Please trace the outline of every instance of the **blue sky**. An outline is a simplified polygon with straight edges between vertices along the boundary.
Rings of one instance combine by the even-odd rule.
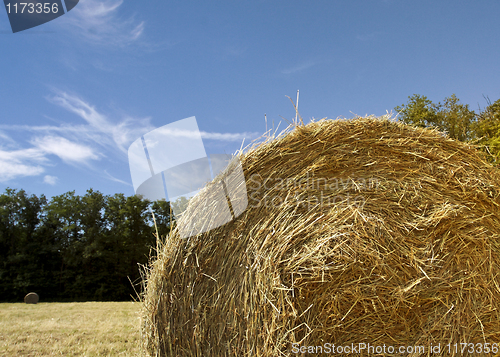
[[[0,10],[0,190],[10,187],[49,197],[73,190],[80,195],[90,188],[110,195],[117,193],[134,194],[127,157],[127,149],[133,141],[155,128],[195,115],[208,153],[230,153],[265,132],[265,112],[270,126],[296,114],[286,95],[295,99],[297,88],[300,92],[299,110],[304,120],[370,114],[381,115],[406,102],[409,95],[419,93],[438,103],[452,94],[475,109],[486,105],[483,95],[494,101],[500,98],[499,1],[468,2],[462,1],[283,1],[171,1],[82,0],[69,14],[38,27],[12,34],[5,9]]]

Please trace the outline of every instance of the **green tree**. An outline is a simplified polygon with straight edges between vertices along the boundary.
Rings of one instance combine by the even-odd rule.
[[[135,196],[126,197],[122,194],[116,194],[109,198],[106,213],[107,220],[110,228],[108,234],[108,252],[109,256],[108,263],[114,273],[112,280],[116,283],[112,290],[107,293],[115,296],[119,295],[121,299],[126,299],[135,294],[130,282],[137,283],[140,279],[139,265],[147,263],[150,251],[155,242],[153,231],[149,218],[150,215],[149,210],[150,202]]]
[[[468,141],[475,138],[474,125],[477,119],[474,111],[470,110],[468,104],[462,104],[454,93],[451,97],[445,98],[444,103],[434,103],[424,96],[416,94],[409,97],[408,103],[394,108],[399,112],[400,120],[407,124],[411,124],[421,127],[434,127],[441,131],[446,132],[450,138],[462,141]]]
[[[476,135],[473,129],[476,121],[476,113],[469,109],[469,104],[462,104],[455,94],[452,94],[452,96],[445,99],[443,104],[439,103],[437,106],[438,126],[441,130],[446,131],[449,137],[463,142],[473,140],[476,136]]]
[[[107,230],[105,218],[105,212],[108,197],[104,195],[100,192],[89,189],[81,199],[81,209],[80,226],[83,233],[82,238],[83,249],[82,254],[82,275],[77,277],[79,288],[86,292],[94,292],[108,284],[108,275],[105,250],[105,235]],[[101,300],[103,296],[92,296],[92,299]]]
[[[171,202],[172,208],[174,210],[177,212],[181,212],[182,213],[178,215],[180,216],[175,218],[180,218],[187,208],[191,199],[190,197],[189,199],[184,196],[180,196],[182,197],[178,198],[173,202]]]
[[[0,289],[3,299],[19,299],[32,289],[42,291],[47,289],[46,280],[51,274],[50,259],[48,263],[44,260],[51,255],[53,242],[42,235],[39,230],[44,206],[47,202],[45,196],[28,195],[24,190],[15,190],[7,188],[5,194],[0,195],[0,247],[1,251],[0,276]]]
[[[437,127],[439,122],[436,105],[425,96],[415,94],[409,97],[408,103],[394,108],[399,114],[400,120],[407,124],[411,124],[420,127],[429,127],[433,126]]]
[[[57,274],[58,292],[57,296],[64,300],[84,300],[88,292],[82,285],[84,254],[85,243],[83,238],[84,232],[82,225],[82,212],[84,204],[80,196],[76,195],[74,190],[60,195],[52,197],[46,208],[45,216],[46,228],[47,233],[52,231],[54,238],[58,243],[58,251],[61,259]]]
[[[17,194],[16,190],[7,188],[5,193],[0,196],[0,296],[2,300],[10,300],[15,298],[14,288],[13,284],[16,277],[15,266],[20,247],[20,243],[17,238],[21,236],[22,232],[22,228],[16,223],[17,213],[19,210],[19,203],[16,198]]]
[[[478,116],[477,122],[473,126],[478,143],[482,146],[487,153],[493,164],[500,164],[500,98],[492,104],[490,102],[485,110],[481,112]]]
[[[154,212],[155,216],[156,223],[160,237],[165,237],[169,232],[169,231],[175,227],[175,221],[173,218],[173,214],[171,211],[171,206],[169,201],[163,200],[159,200],[152,203],[152,211]]]
[[[79,196],[73,191],[54,197],[48,202],[44,196],[27,195],[23,190],[7,189],[5,193],[0,195],[0,301],[20,301],[27,292],[34,291],[40,294],[44,301],[127,300],[136,293],[130,281],[140,283],[140,265],[146,264],[156,242],[152,220],[151,209],[155,210],[159,230],[161,235],[167,234],[170,227],[170,204],[165,201],[151,202],[136,196],[125,197],[122,193],[110,197],[91,189],[83,196]]]

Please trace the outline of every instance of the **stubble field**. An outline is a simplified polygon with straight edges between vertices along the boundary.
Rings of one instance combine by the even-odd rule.
[[[141,303],[133,302],[86,302],[84,303],[41,303],[34,305],[29,305],[22,303],[0,303],[0,356],[131,356],[138,356],[140,352],[139,312]]]

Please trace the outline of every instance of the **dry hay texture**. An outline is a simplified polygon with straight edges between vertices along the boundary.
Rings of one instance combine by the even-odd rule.
[[[142,320],[145,352],[153,356],[292,356],[292,342],[304,347],[333,343],[337,345],[366,344],[386,346],[500,342],[500,197],[500,176],[474,147],[448,138],[438,131],[404,125],[387,116],[320,121],[296,127],[251,148],[240,156],[248,192],[248,208],[236,219],[216,229],[182,240],[174,229],[166,239],[157,258],[148,268]],[[432,356],[454,354],[443,349]],[[209,185],[200,195],[210,194]],[[427,351],[411,355],[429,355]]]

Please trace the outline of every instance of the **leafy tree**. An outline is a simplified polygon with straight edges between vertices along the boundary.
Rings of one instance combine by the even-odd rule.
[[[45,196],[28,195],[24,190],[15,190],[7,188],[5,194],[0,195],[0,246],[2,259],[0,265],[0,292],[7,300],[24,296],[26,290],[31,287],[45,288],[45,277],[50,275],[51,269],[48,264],[44,264],[44,259],[52,252],[52,242],[40,234],[39,230],[43,208],[46,203]]]
[[[172,208],[170,202],[163,200],[159,200],[152,203],[152,212],[154,213],[157,227],[158,230],[158,234],[162,237],[166,236],[169,232],[169,231],[175,227],[175,221],[173,215]]]
[[[6,189],[5,193],[0,195],[0,301],[20,301],[27,292],[34,291],[40,294],[44,301],[126,300],[135,295],[134,289],[130,282],[140,282],[139,264],[146,264],[156,241],[152,219],[151,210],[155,211],[160,236],[167,234],[170,228],[170,204],[165,201],[151,202],[136,196],[125,197],[122,193],[110,197],[91,189],[83,196],[79,196],[73,191],[54,197],[48,202],[45,196],[28,195],[22,190]]]
[[[81,213],[83,204],[80,196],[75,195],[75,191],[71,191],[58,196],[53,196],[46,208],[47,223],[51,224],[60,243],[61,249],[75,258],[75,264],[81,263],[81,254],[76,254],[81,252],[83,232],[81,225]],[[66,255],[66,261],[73,261],[70,257]]]
[[[489,155],[490,160],[495,164],[500,164],[500,98],[492,104],[491,103],[478,115],[478,119],[474,126],[474,130],[478,139],[478,143],[482,146]]]
[[[109,225],[109,230],[107,236],[107,267],[114,273],[110,277],[110,291],[107,292],[106,296],[120,296],[120,299],[126,299],[135,294],[129,281],[135,282],[140,279],[139,267],[138,264],[144,264],[147,262],[150,249],[154,244],[154,238],[151,225],[149,222],[149,208],[150,202],[135,196],[126,197],[122,194],[117,194],[109,198],[106,213],[107,221]]]
[[[426,97],[416,94],[409,97],[408,103],[394,108],[399,112],[400,120],[407,124],[412,124],[421,127],[434,127],[447,133],[449,137],[457,140],[464,141],[472,140],[476,136],[473,130],[476,119],[476,115],[474,111],[470,110],[468,104],[462,104],[455,94],[450,97],[445,99],[444,103],[435,104]]]
[[[436,105],[425,96],[415,94],[409,97],[408,103],[394,108],[399,114],[400,120],[407,124],[412,124],[421,127],[425,127],[438,126],[439,119],[438,118]]]
[[[81,242],[83,249],[80,254],[82,254],[82,275],[78,276],[79,290],[83,290],[81,293],[98,290],[103,284],[107,285],[106,256],[104,251],[105,243],[106,224],[104,215],[108,197],[97,191],[89,189],[85,195],[81,199],[80,222],[80,226],[83,233]]]
[[[187,208],[189,204],[189,202],[191,198],[187,199],[185,196],[181,196],[181,197],[176,199],[175,201],[171,203],[172,207],[172,209],[176,211],[177,212],[182,212],[178,215],[181,216],[182,214]],[[177,217],[175,218],[179,218],[181,217]]]
[[[455,94],[452,94],[452,97],[446,98],[443,104],[440,103],[436,106],[437,110],[437,124],[440,129],[446,131],[449,137],[463,142],[473,140],[476,135],[473,129],[476,120],[476,114],[474,111],[470,110],[468,104],[462,104]]]
[[[5,193],[0,196],[0,296],[3,300],[12,299],[13,297],[13,283],[16,277],[13,267],[13,261],[18,253],[19,245],[17,239],[21,234],[21,227],[15,223],[16,216],[19,209],[19,204],[16,199],[16,190],[7,188]]]
[[[60,259],[60,265],[56,274],[57,278],[58,288],[57,293],[52,296],[58,298],[76,300],[80,297],[85,297],[87,293],[84,288],[80,288],[83,274],[83,255],[85,247],[83,237],[84,231],[82,225],[82,212],[84,204],[80,196],[76,195],[74,190],[61,195],[53,196],[46,208],[45,217],[45,230],[52,233],[55,239],[58,243],[58,251]]]

